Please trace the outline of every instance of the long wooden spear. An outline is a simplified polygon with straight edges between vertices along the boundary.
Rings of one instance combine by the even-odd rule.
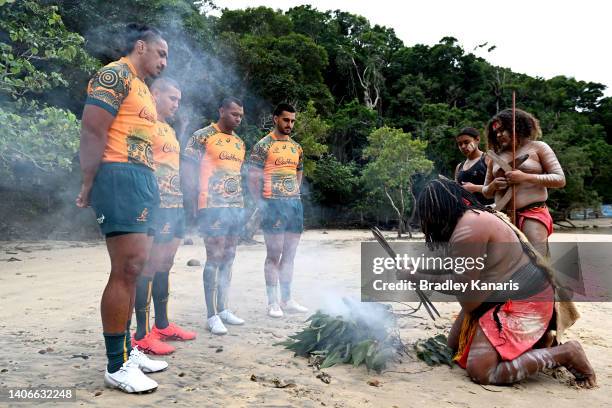
[[[512,96],[512,170],[515,171],[516,169],[516,105],[516,93],[513,89]],[[512,223],[516,226],[516,186],[512,186]]]

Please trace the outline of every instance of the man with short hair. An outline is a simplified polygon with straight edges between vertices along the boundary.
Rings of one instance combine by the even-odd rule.
[[[154,218],[155,236],[147,263],[136,285],[135,311],[137,323],[137,328],[131,343],[147,353],[160,355],[172,353],[176,349],[161,340],[194,340],[197,334],[168,321],[169,272],[173,265],[175,254],[185,233],[185,223],[183,207],[183,198],[180,188],[179,166],[180,146],[173,128],[166,122],[176,114],[182,96],[177,82],[169,78],[157,78],[150,87],[156,106],[157,114],[156,133],[153,143],[153,157],[156,167],[155,173],[160,193],[160,206],[155,212]],[[149,331],[149,316],[151,297],[155,305],[155,325]]]
[[[299,304],[291,298],[291,287],[296,250],[303,230],[303,210],[300,194],[300,188],[303,170],[303,149],[290,136],[295,123],[296,112],[293,106],[286,103],[280,103],[273,112],[274,129],[254,146],[249,161],[250,165],[248,183],[249,189],[255,201],[262,212],[262,227],[266,244],[267,252],[264,268],[268,301],[268,316],[280,319],[287,312],[307,312],[307,308]],[[278,287],[280,283],[280,305],[278,297]]]
[[[234,131],[241,123],[244,113],[242,101],[233,97],[227,97],[221,103],[218,122],[197,131],[190,138],[184,152],[185,164],[190,163],[186,179],[186,193],[191,201],[197,201],[198,223],[206,248],[206,261],[203,271],[203,280],[208,329],[215,335],[227,334],[227,329],[224,324],[239,325],[244,324],[244,320],[234,315],[228,307],[228,298],[231,279],[231,270],[244,219],[244,199],[242,189],[241,169],[246,153],[245,143]]]
[[[157,388],[157,383],[142,373],[160,371],[168,367],[166,362],[151,360],[130,344],[129,323],[134,303],[135,285],[147,259],[153,235],[152,214],[159,202],[159,192],[153,171],[152,144],[155,130],[156,116],[155,103],[144,80],[161,74],[167,64],[168,46],[157,29],[143,25],[129,24],[127,32],[125,56],[99,70],[89,82],[87,98],[82,118],[80,157],[82,173],[82,186],[76,201],[77,206],[84,208],[90,205],[94,208],[97,220],[104,235],[111,262],[111,272],[101,300],[101,314],[108,362],[104,380],[106,385],[130,393],[150,392]]]

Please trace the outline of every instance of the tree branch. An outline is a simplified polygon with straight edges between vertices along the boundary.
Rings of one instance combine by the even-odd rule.
[[[8,148],[12,150],[19,155],[26,158],[38,169],[44,172],[48,172],[48,170],[40,166],[36,160],[31,156],[17,149],[12,146],[8,146]]]

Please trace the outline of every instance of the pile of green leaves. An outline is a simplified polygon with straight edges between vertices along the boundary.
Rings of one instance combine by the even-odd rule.
[[[310,322],[309,326],[296,334],[289,336],[288,340],[275,344],[283,346],[290,350],[294,351],[296,356],[310,357],[314,365],[320,368],[327,368],[339,363],[352,364],[356,367],[364,363],[368,370],[379,372],[386,367],[387,363],[403,351],[404,347],[397,332],[395,319],[390,309],[381,304],[373,303],[362,303],[356,308],[349,308],[349,314],[344,316],[331,316],[320,311],[312,315],[306,322]]]
[[[453,366],[453,358],[454,354],[451,348],[447,344],[447,340],[446,336],[440,334],[424,340],[417,341],[414,345],[414,350],[416,351],[417,357],[430,366],[446,364],[452,368]]]

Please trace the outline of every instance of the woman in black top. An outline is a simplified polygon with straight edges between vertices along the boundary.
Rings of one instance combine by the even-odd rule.
[[[456,137],[456,142],[459,149],[464,156],[466,156],[466,160],[457,165],[455,173],[455,181],[459,183],[466,190],[474,194],[479,201],[484,205],[492,204],[494,200],[485,198],[482,192],[487,169],[487,159],[485,154],[479,149],[480,137],[478,130],[474,128],[468,127],[463,129]]]

